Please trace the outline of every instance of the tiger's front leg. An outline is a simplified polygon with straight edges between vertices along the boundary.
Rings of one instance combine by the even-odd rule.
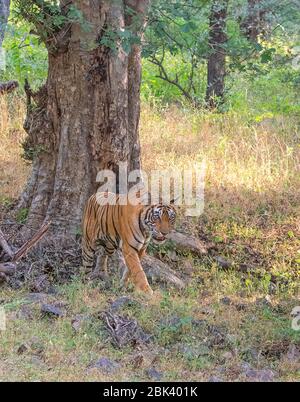
[[[140,251],[139,254],[139,258],[142,259],[147,255],[146,253],[147,247],[143,247]]]
[[[143,269],[140,262],[140,258],[138,252],[133,249],[130,245],[127,244],[123,246],[123,253],[128,271],[129,271],[126,275],[126,279],[130,278],[134,284],[137,289],[138,290],[148,294],[151,296],[153,295],[153,291],[150,286],[148,282],[147,278]]]

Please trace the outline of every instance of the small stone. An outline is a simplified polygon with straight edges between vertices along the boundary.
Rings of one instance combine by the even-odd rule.
[[[88,366],[88,369],[97,369],[104,373],[105,374],[112,374],[116,372],[122,366],[116,362],[105,357],[104,357],[93,363]]]
[[[223,298],[219,301],[223,304],[228,306],[232,304],[232,300],[228,297],[225,297]]]
[[[34,313],[35,313],[32,307],[33,306],[26,305],[22,305],[24,306],[21,306],[18,312],[17,311],[16,317],[21,320],[32,320],[34,317]]]
[[[79,332],[84,324],[89,318],[89,316],[87,315],[82,314],[78,314],[73,318],[71,322],[72,328],[73,328],[75,332]]]
[[[220,267],[226,270],[227,269],[231,268],[232,266],[232,262],[231,262],[227,260],[221,256],[217,256],[216,258],[215,256],[215,260]]]
[[[232,352],[228,351],[229,352],[226,352],[222,354],[222,358],[226,361],[229,361],[233,359],[234,358],[234,354]]]
[[[249,273],[253,274],[257,273],[257,269],[255,267],[247,265],[246,263],[242,263],[244,264],[240,264],[238,268],[239,272],[244,273]]]
[[[213,376],[209,378],[208,381],[208,382],[213,383],[220,383],[224,381],[219,377],[215,376]]]
[[[133,300],[129,297],[125,296],[122,296],[111,303],[110,308],[113,312],[116,312],[125,306],[129,306],[131,305],[138,304],[138,302]]]
[[[248,351],[249,355],[251,358],[252,359],[256,361],[260,358],[261,353],[255,348],[250,348]]]
[[[276,376],[276,375],[272,370],[268,369],[255,369],[252,367],[247,363],[243,363],[241,366],[243,374],[249,379],[252,381],[257,382],[273,382]]]
[[[190,345],[182,344],[184,345],[179,345],[178,349],[181,354],[189,358],[196,358],[202,356],[206,356],[210,354],[211,353],[209,348],[208,346],[204,344],[194,345]]]
[[[33,303],[45,303],[49,296],[45,293],[30,293],[26,295],[25,294],[25,298],[26,302]]]
[[[287,354],[285,356],[286,360],[287,360],[292,363],[300,363],[300,350],[296,345],[292,344],[289,347]]]
[[[17,350],[17,354],[20,355],[21,355],[27,352],[28,351],[28,347],[24,344],[23,344],[19,346]]]
[[[192,263],[189,261],[187,260],[183,262],[182,267],[183,270],[186,274],[191,275],[194,271],[194,267]]]
[[[64,317],[65,315],[65,314],[60,308],[50,304],[43,304],[41,308],[41,312],[42,312],[44,316],[48,316],[58,318]]]
[[[168,251],[167,256],[168,254],[169,259],[174,262],[178,262],[179,260],[179,258],[175,250],[171,250],[173,251]]]
[[[40,357],[36,356],[32,356],[30,360],[31,364],[41,369],[45,368],[46,366],[45,362]]]
[[[162,373],[158,371],[154,368],[148,368],[150,369],[146,369],[145,372],[146,374],[149,378],[150,379],[154,380],[159,381],[163,378],[163,373]]]
[[[203,319],[193,319],[192,322],[192,326],[194,327],[203,328],[207,326],[207,321]]]

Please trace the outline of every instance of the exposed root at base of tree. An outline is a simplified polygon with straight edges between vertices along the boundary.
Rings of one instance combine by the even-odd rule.
[[[34,236],[21,247],[18,251],[14,253],[6,240],[4,234],[0,229],[0,245],[3,250],[0,255],[0,279],[7,281],[7,275],[12,275],[15,273],[18,262],[45,236],[49,228],[50,223],[41,227]],[[2,258],[4,262],[1,263]]]
[[[165,284],[170,284],[174,286],[179,289],[183,289],[185,286],[185,282],[177,276],[174,270],[173,270],[166,264],[158,259],[148,255],[142,261],[142,265],[146,274],[148,278],[155,282],[156,280]]]

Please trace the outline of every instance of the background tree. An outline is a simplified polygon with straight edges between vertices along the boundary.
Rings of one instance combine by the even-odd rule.
[[[217,0],[213,2],[211,10],[209,26],[209,40],[210,54],[208,60],[208,64],[206,101],[209,107],[213,109],[217,107],[218,103],[223,101],[225,87],[226,67],[226,52],[225,45],[227,41],[226,24],[228,5],[228,0]]]
[[[203,107],[208,105],[214,107],[218,104],[218,110],[222,111],[229,107],[226,98],[230,97],[230,92],[236,85],[236,74],[241,82],[241,77],[252,80],[261,75],[265,75],[276,66],[280,67],[280,63],[290,63],[285,44],[297,43],[297,33],[299,29],[299,9],[297,1],[253,0],[237,0],[233,1],[215,0],[175,0],[171,2],[155,0],[152,6],[144,56],[154,67],[147,63],[146,73],[147,83],[155,92],[158,97],[163,92],[169,100],[170,96]],[[213,100],[219,97],[219,103]],[[155,73],[157,80],[152,79]],[[159,85],[158,79],[162,81]],[[227,65],[225,70],[225,61]]]
[[[149,1],[128,0],[66,1],[31,1],[17,0],[17,13],[33,25],[36,33],[45,44],[48,54],[48,74],[46,83],[38,91],[33,92],[27,82],[26,88],[27,100],[27,115],[25,126],[28,136],[25,146],[26,155],[32,159],[32,174],[22,195],[19,208],[28,208],[28,226],[36,228],[46,221],[51,221],[53,230],[75,233],[80,225],[84,205],[88,197],[96,188],[96,174],[103,169],[109,169],[118,174],[118,162],[128,162],[129,169],[140,168],[140,149],[138,135],[139,111],[139,96],[141,75],[140,62],[140,42]]]
[[[0,71],[1,69],[1,62],[2,62],[1,58],[4,57],[4,52],[3,54],[2,46],[6,29],[7,24],[10,11],[10,0],[0,0]],[[11,91],[15,90],[18,86],[18,82],[14,80],[12,81],[4,82],[0,82],[0,95],[11,92]],[[5,59],[4,62],[5,64]]]
[[[247,39],[253,42],[257,42],[259,35],[267,31],[267,21],[269,6],[271,6],[270,2],[266,2],[262,0],[248,0],[247,11],[245,18],[242,19],[241,26],[241,31],[246,35]]]
[[[0,0],[0,47],[1,49],[4,37],[6,27],[9,15],[10,5],[10,0]]]

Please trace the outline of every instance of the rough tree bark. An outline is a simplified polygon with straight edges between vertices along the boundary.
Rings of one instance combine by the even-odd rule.
[[[223,101],[225,88],[226,66],[226,51],[224,46],[227,41],[226,28],[226,23],[228,7],[228,0],[218,0],[213,2],[211,10],[209,27],[209,40],[210,54],[208,60],[208,77],[206,99],[207,104],[209,108],[214,109]]]
[[[253,42],[257,42],[259,35],[263,33],[267,27],[266,17],[268,12],[266,7],[261,0],[248,0],[247,13],[246,17],[243,20],[240,25],[241,30],[248,40]]]
[[[10,0],[0,0],[0,49],[2,46],[3,40],[9,15],[10,5]]]
[[[109,169],[117,173],[119,162],[127,162],[129,169],[138,169],[140,165],[140,150],[138,130],[140,109],[141,51],[138,44],[132,46],[130,53],[126,54],[120,45],[115,51],[99,43],[108,30],[118,32],[128,28],[134,18],[134,31],[141,37],[149,0],[105,0],[61,1],[61,9],[73,3],[81,11],[90,29],[86,29],[79,23],[72,23],[65,27],[46,43],[49,55],[49,67],[47,82],[37,93],[33,93],[27,84],[28,111],[25,126],[28,136],[25,146],[34,156],[31,176],[21,197],[19,207],[29,209],[28,226],[35,229],[45,222],[52,221],[52,231],[57,232],[62,231],[68,234],[74,233],[78,230],[82,217],[82,212],[87,199],[97,187],[96,178],[97,172],[103,169]],[[132,11],[127,14],[128,6]]]

